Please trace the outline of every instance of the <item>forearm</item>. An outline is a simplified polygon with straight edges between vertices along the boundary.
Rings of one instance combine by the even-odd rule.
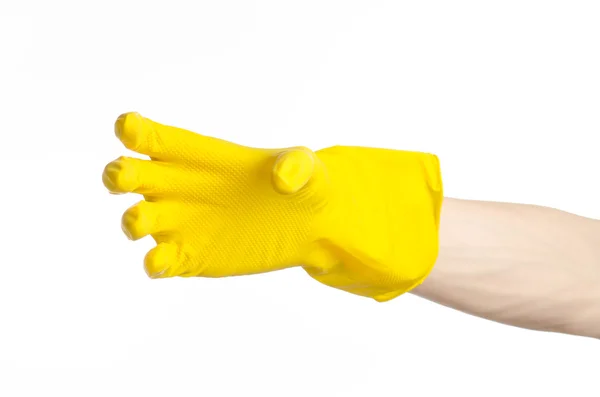
[[[600,222],[549,208],[517,204],[470,201],[446,198],[442,209],[439,257],[433,271],[421,286],[413,290],[415,294],[449,307],[492,320],[525,328],[582,335],[600,338]]]

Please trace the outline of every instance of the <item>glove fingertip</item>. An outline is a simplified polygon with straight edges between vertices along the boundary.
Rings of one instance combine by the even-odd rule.
[[[272,175],[273,186],[276,191],[282,194],[292,194],[298,191],[305,186],[312,176],[315,165],[314,156],[309,149],[301,148],[294,148],[280,153],[273,166]]]

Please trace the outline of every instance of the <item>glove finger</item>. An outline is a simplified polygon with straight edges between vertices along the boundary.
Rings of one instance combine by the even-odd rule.
[[[121,157],[106,165],[103,174],[103,181],[106,188],[111,192],[116,194],[125,193],[136,193],[152,197],[166,197],[178,194],[185,191],[190,191],[202,193],[204,186],[216,183],[216,177],[206,173],[193,173],[174,164],[151,161],[128,157]]]
[[[136,152],[147,155],[154,159],[185,163],[203,163],[208,166],[218,164],[225,156],[234,159],[245,152],[245,147],[215,138],[205,136],[180,128],[164,125],[143,117],[138,113],[132,112],[123,114],[115,121],[115,134],[127,148]]]
[[[285,195],[296,193],[306,185],[313,175],[315,170],[315,155],[311,150],[303,147],[288,149],[280,153],[276,159],[272,171],[272,181],[274,189],[278,192]]]
[[[188,260],[188,255],[185,255],[180,246],[173,242],[160,242],[159,244],[148,252],[144,260],[144,267],[146,272],[150,278],[166,278],[178,276],[188,270],[186,265]]]
[[[133,240],[137,240],[148,235],[164,234],[164,233],[175,229],[180,220],[179,212],[173,203],[165,202],[149,202],[144,200],[139,202],[125,211],[122,217],[121,223],[122,229],[129,239]]]

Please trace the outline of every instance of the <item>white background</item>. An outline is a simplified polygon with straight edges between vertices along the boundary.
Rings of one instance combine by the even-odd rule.
[[[500,396],[600,396],[600,346],[597,340],[517,329],[465,315],[407,294],[384,305],[322,286],[297,269],[256,276],[215,280],[197,279],[148,280],[142,268],[143,255],[154,245],[148,238],[131,244],[119,230],[121,213],[140,198],[108,195],[100,181],[104,164],[126,152],[113,135],[113,122],[120,113],[135,110],[154,120],[249,145],[276,147],[302,144],[316,149],[334,144],[351,144],[433,152],[440,156],[448,197],[536,203],[600,219],[598,148],[600,95],[600,3],[596,1],[253,1],[154,2],[0,1],[0,227],[0,396]]]

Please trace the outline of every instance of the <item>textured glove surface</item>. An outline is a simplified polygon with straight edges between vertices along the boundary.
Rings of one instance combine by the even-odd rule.
[[[145,269],[151,278],[182,276],[218,277],[259,273],[300,265],[314,278],[327,285],[360,295],[384,301],[406,292],[423,281],[433,266],[437,257],[439,218],[443,195],[439,164],[436,156],[430,154],[382,149],[336,146],[315,152],[303,147],[280,149],[251,148],[156,123],[133,112],[118,117],[114,132],[127,148],[150,157],[148,161],[124,156],[108,164],[103,173],[103,183],[113,193],[139,192],[145,199],[123,213],[122,227],[127,236],[135,240],[150,234],[158,244],[145,257]]]

